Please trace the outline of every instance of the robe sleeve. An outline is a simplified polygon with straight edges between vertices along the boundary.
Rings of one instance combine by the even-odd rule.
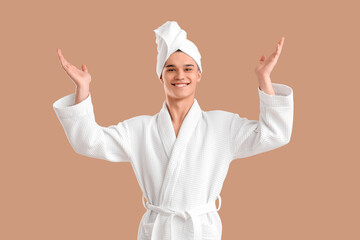
[[[96,123],[91,98],[91,92],[89,96],[81,102],[75,105],[75,92],[59,99],[53,103],[53,107],[60,122],[63,127],[68,140],[75,152],[81,155],[93,158],[105,160],[112,162],[130,162],[131,156],[130,152],[129,135],[128,127],[126,121],[120,122],[116,125],[113,125],[106,127],[101,126]]]
[[[230,130],[230,142],[234,159],[242,158],[251,156],[278,148],[289,143],[292,131],[294,106],[293,99],[293,92],[292,88],[283,84],[272,83],[275,95],[268,94],[258,88],[258,90],[260,101],[260,109],[259,120],[250,120],[241,117],[237,114],[234,115],[231,121]]]

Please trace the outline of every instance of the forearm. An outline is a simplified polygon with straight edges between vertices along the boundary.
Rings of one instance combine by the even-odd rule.
[[[261,90],[270,95],[275,95],[274,88],[273,90],[272,83],[270,77],[258,77],[260,90]]]

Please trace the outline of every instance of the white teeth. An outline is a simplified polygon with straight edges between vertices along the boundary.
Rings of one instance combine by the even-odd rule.
[[[175,86],[180,87],[184,87],[188,85],[189,84],[172,84]]]

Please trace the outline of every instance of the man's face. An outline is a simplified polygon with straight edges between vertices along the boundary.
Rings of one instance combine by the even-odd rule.
[[[201,73],[197,66],[196,62],[188,55],[182,52],[173,52],[167,60],[164,66],[160,80],[163,84],[166,95],[171,98],[175,98],[179,99],[188,97],[193,96],[194,98],[195,94],[196,85],[201,79]],[[185,83],[185,86],[180,85],[176,86],[181,83]]]

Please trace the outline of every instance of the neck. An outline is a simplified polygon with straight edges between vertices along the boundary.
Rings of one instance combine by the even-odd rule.
[[[190,109],[194,102],[194,96],[190,96],[186,98],[180,99],[171,98],[167,96],[166,99],[166,104],[170,114],[172,122],[176,124],[182,123],[183,120]]]

